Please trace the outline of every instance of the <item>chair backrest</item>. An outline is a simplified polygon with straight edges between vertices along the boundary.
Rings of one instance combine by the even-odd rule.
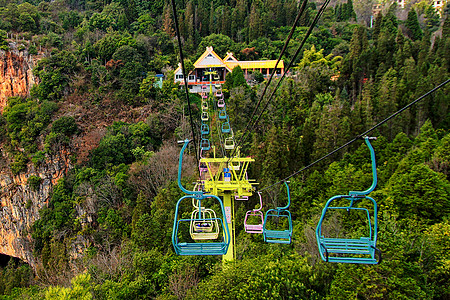
[[[367,190],[363,191],[350,191],[349,194],[350,195],[356,196],[367,195],[374,190],[377,184],[377,174],[376,165],[375,152],[373,147],[370,142],[371,139],[377,139],[373,137],[366,137],[368,136],[364,137],[365,142],[368,147],[370,151],[371,162],[372,170],[372,178],[373,176],[372,184]]]

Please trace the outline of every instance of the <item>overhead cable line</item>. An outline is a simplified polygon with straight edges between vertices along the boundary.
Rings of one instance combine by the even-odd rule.
[[[192,133],[193,142],[194,142],[195,155],[197,163],[198,166],[199,164],[199,159],[198,155],[196,137],[194,128],[193,117],[192,118],[190,99],[189,95],[187,78],[185,70],[184,61],[184,55],[183,55],[181,39],[178,20],[176,7],[175,0],[171,0],[172,7],[175,24],[176,32],[178,43],[180,57],[181,67],[184,82],[185,92],[186,98],[188,106],[188,112],[190,117],[190,121]]]
[[[266,103],[266,104],[260,113],[258,117],[253,123],[250,130],[246,130],[240,139],[238,145],[247,138],[250,133],[254,128],[259,121],[262,115],[267,108],[269,104],[286,75],[289,70],[295,61],[297,57],[310,35],[312,31],[328,5],[331,0],[326,0],[317,13],[315,17],[303,39],[301,43],[291,60],[274,89],[271,94]]]
[[[369,129],[362,133],[357,136],[343,145],[339,147],[313,162],[299,170],[285,178],[275,183],[260,190],[261,192],[285,181],[307,169],[308,169],[319,162],[348,146],[360,138],[365,136],[369,133],[385,123],[393,118],[405,110],[422,100],[429,95],[433,93],[443,87],[450,82],[450,79],[448,79],[431,90],[421,96],[407,105],[391,115],[378,123]]]
[[[244,130],[244,135],[242,135],[237,144],[237,146],[239,146],[241,142],[243,137],[247,131],[249,127],[252,122],[252,120],[256,113],[262,101],[271,82],[273,78],[276,73],[276,69],[281,59],[285,52],[294,32],[296,28],[298,22],[300,18],[303,14],[305,9],[308,2],[308,0],[304,0],[300,8],[290,32],[280,53],[273,70],[266,84],[257,104],[250,117],[245,129]],[[235,154],[237,147],[236,147],[232,154],[229,156],[231,157]]]

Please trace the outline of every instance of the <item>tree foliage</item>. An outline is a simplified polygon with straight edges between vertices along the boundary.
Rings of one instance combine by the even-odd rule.
[[[382,299],[386,298],[445,299],[449,297],[448,215],[450,211],[450,139],[449,88],[444,87],[371,132],[377,157],[378,187],[372,194],[380,208],[378,246],[383,252],[383,263],[375,266],[325,264],[319,261],[314,231],[324,203],[332,196],[367,187],[371,181],[371,170],[366,146],[358,141],[290,179],[294,233],[292,245],[268,245],[260,236],[245,234],[242,223],[245,212],[260,205],[255,196],[246,202],[236,203],[236,263],[223,266],[219,257],[179,257],[174,255],[171,238],[175,203],[184,195],[177,186],[176,177],[179,150],[174,144],[175,138],[191,136],[186,103],[173,74],[178,57],[172,10],[167,1],[122,0],[114,1],[68,1],[0,3],[0,48],[7,50],[11,42],[23,43],[17,47],[41,58],[33,71],[37,81],[28,98],[10,97],[0,117],[0,130],[4,162],[16,176],[30,168],[26,187],[39,194],[43,179],[38,171],[59,154],[73,151],[93,125],[83,123],[91,108],[101,112],[111,106],[122,109],[112,120],[97,116],[107,127],[83,163],[71,162],[71,169],[51,189],[51,196],[31,230],[38,275],[44,283],[38,286],[31,279],[31,269],[11,264],[0,270],[0,293],[12,298],[135,299],[289,298],[296,299]],[[328,8],[304,46],[303,51],[269,102],[261,102],[259,121],[250,131],[240,150],[241,155],[255,158],[247,173],[263,187],[278,181],[321,158],[419,97],[450,76],[450,53],[449,18],[444,10],[441,21],[433,8],[423,1],[403,10],[396,6],[387,7],[376,16],[373,29],[366,26],[373,9],[369,2],[349,0]],[[230,1],[176,1],[182,44],[188,66],[210,45],[222,59],[230,51],[240,60],[277,59],[296,16],[299,2],[294,0]],[[237,67],[227,74],[224,89],[226,107],[236,139],[242,136],[264,88],[267,70],[254,70],[255,81],[247,81],[245,70]],[[319,7],[309,2],[283,58],[286,67]],[[330,223],[334,232],[363,232],[368,229],[356,218],[343,216]],[[286,193],[276,185],[263,196],[263,210],[285,203]],[[197,170],[194,156],[187,154],[182,182],[190,187]],[[194,129],[199,127],[200,98],[191,94]],[[154,73],[166,75],[162,88],[155,87]],[[193,208],[188,204],[182,207],[184,216],[189,218]],[[263,100],[268,99],[279,79],[275,78]],[[82,259],[73,257],[74,248]]]

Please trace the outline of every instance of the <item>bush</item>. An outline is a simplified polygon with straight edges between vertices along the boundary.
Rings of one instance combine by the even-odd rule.
[[[27,179],[27,183],[30,187],[32,191],[38,191],[41,183],[42,183],[42,178],[38,176],[32,175]]]
[[[27,165],[28,159],[21,151],[14,156],[14,160],[11,164],[11,170],[14,175],[18,175],[19,173],[24,172],[27,170]]]
[[[30,45],[28,49],[28,53],[31,55],[37,55],[38,53],[36,46],[32,44],[33,45]]]
[[[45,152],[41,151],[37,151],[31,158],[31,160],[35,167],[39,167],[45,160]]]
[[[57,105],[54,103],[46,101],[39,103],[34,100],[17,97],[12,97],[8,99],[8,104],[3,112],[3,116],[6,122],[7,134],[12,149],[23,148],[26,154],[31,154],[37,150],[36,139],[46,127],[50,121],[52,113],[57,110]]]
[[[70,136],[77,133],[78,131],[78,127],[73,117],[64,116],[53,122],[52,127],[52,132],[59,133],[61,133],[67,136]]]

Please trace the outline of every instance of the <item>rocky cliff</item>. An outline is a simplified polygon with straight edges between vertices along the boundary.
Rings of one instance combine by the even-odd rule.
[[[72,138],[72,146],[51,156],[47,155],[46,160],[40,167],[35,167],[32,163],[28,164],[27,172],[19,175],[12,175],[9,164],[10,159],[0,143],[0,253],[19,258],[28,263],[36,270],[39,263],[33,255],[33,240],[31,236],[31,226],[39,217],[39,210],[47,205],[55,183],[74,167],[69,159],[75,152],[79,163],[87,160],[90,151],[96,147],[106,131],[107,126],[111,125],[114,121],[120,121],[133,123],[146,120],[152,112],[150,105],[131,109],[127,106],[123,106],[107,97],[100,104],[86,106],[86,96],[75,93],[68,96],[59,103],[59,112],[52,116],[54,120],[64,115],[73,117],[76,121],[81,132],[78,136]],[[15,45],[10,43],[11,51],[7,52],[0,50],[0,112],[5,105],[7,97],[20,95],[24,96],[28,95],[31,87],[38,79],[32,75],[32,69],[41,56],[29,56],[26,51],[19,51]],[[77,221],[84,228],[93,222],[92,216],[95,212],[95,204],[94,193],[86,188],[84,202],[75,204]],[[67,252],[69,260],[75,259],[82,256],[84,250],[89,244],[89,239],[81,235],[77,235],[76,239],[69,241]],[[31,188],[27,181],[31,175],[38,176],[43,180],[37,189]],[[44,137],[38,137],[39,149],[43,148]]]
[[[0,172],[0,253],[19,258],[28,263],[34,268],[36,267],[36,261],[32,254],[33,248],[33,243],[30,229],[35,220],[39,219],[39,210],[48,203],[53,185],[56,184],[57,180],[65,175],[68,170],[72,167],[69,160],[69,154],[62,153],[53,157],[47,157],[46,161],[41,167],[37,168],[30,164],[29,170],[26,174],[14,175],[10,173],[9,168],[5,167]],[[35,189],[31,189],[27,181],[31,175],[42,177],[42,181],[39,187]]]
[[[5,106],[7,97],[16,96],[24,96],[28,95],[31,88],[35,83],[36,79],[32,73],[32,69],[39,58],[38,56],[29,55],[26,50],[18,50],[16,43],[9,43],[9,51],[0,50],[0,111],[2,111],[4,106]]]
[[[1,148],[0,179],[0,253],[19,258],[35,266],[35,261],[32,255],[33,246],[29,228],[39,216],[38,211],[48,200],[52,186],[64,173],[68,167],[65,159],[59,158],[53,159],[49,158],[47,163],[38,170],[30,166],[30,173],[15,176],[11,174],[7,162],[6,152]],[[17,43],[11,42],[9,46],[9,51],[0,50],[0,112],[5,107],[7,98],[13,96],[28,96],[32,85],[36,83],[36,79],[32,73],[32,69],[39,58],[28,54],[27,50],[18,50]],[[27,180],[30,175],[40,176],[43,180],[39,188],[33,191],[28,187]]]

